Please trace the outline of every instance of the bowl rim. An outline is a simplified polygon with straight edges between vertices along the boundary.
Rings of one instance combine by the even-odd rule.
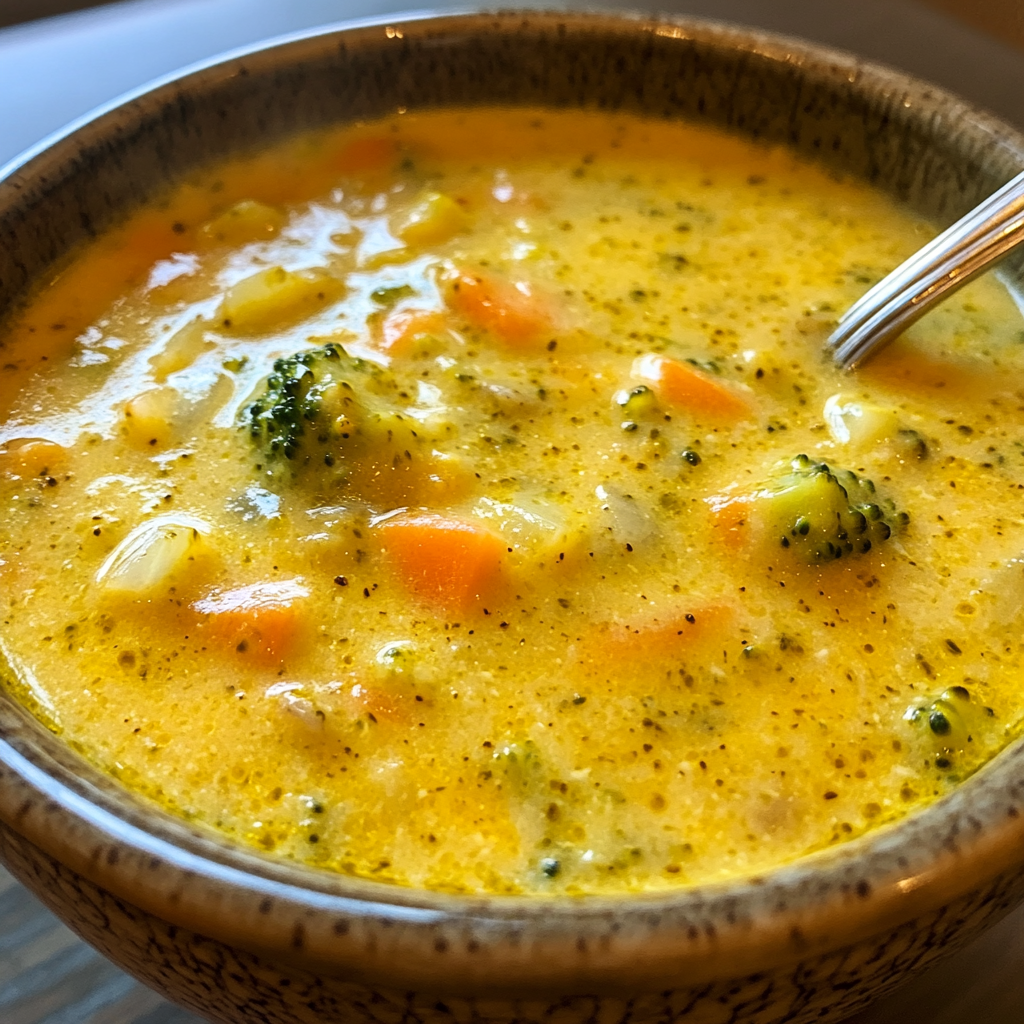
[[[696,980],[756,971],[836,949],[919,917],[1024,864],[1024,739],[1018,739],[950,794],[923,809],[876,831],[762,873],[656,893],[589,896],[478,896],[419,890],[328,873],[264,857],[228,840],[215,840],[144,804],[133,820],[123,793],[105,788],[96,770],[55,749],[63,746],[18,708],[0,708],[0,819],[9,830],[0,843],[25,841],[94,884],[172,923],[250,950],[273,953],[330,971],[428,988],[440,966],[460,977],[468,989],[491,992],[563,988],[567,976],[596,991],[626,990],[684,976]],[[255,64],[283,64],[342,39],[350,46],[386,45],[385,40],[452,38],[466,31],[508,33],[527,25],[546,31],[646,34],[733,48],[825,77],[845,76],[854,90],[890,93],[927,115],[936,110],[1024,169],[1024,137],[1002,122],[920,79],[829,47],[709,19],[621,12],[525,11],[414,12],[339,22],[245,46],[159,78],[75,120],[0,168],[0,214],[39,176],[56,173],[83,140],[117,131],[121,122],[158,109],[178,94]]]

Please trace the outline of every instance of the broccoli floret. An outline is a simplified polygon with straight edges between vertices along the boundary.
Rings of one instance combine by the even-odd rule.
[[[321,446],[326,460],[330,459],[334,449],[352,436],[361,417],[351,379],[366,373],[363,361],[351,359],[337,344],[328,344],[321,348],[306,351],[275,361],[272,374],[265,381],[263,393],[246,408],[245,415],[252,439],[271,456],[282,456],[289,460],[308,457],[313,444]]]
[[[415,425],[394,403],[395,382],[387,372],[366,361],[349,356],[341,346],[331,343],[276,360],[262,392],[244,411],[243,422],[266,462],[285,459],[296,469],[307,464],[331,467],[342,460],[375,453],[382,458],[389,458],[393,450],[407,453],[418,441]]]
[[[771,535],[777,536],[782,547],[788,549],[802,561],[813,564],[828,562],[847,556],[864,554],[877,544],[888,540],[896,527],[910,520],[905,513],[897,513],[893,501],[877,496],[873,482],[850,471],[835,468],[824,462],[815,462],[805,455],[799,455],[790,462],[783,473],[760,494],[768,503],[767,522]]]

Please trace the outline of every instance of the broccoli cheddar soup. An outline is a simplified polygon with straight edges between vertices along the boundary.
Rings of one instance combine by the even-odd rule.
[[[837,179],[789,154],[699,128],[598,114],[488,109],[399,116],[307,137],[198,174],[85,249],[8,320],[0,344],[0,639],[11,692],[86,758],[159,806],[276,856],[367,878],[450,891],[542,894],[657,890],[764,870],[894,821],[948,792],[1020,733],[1024,698],[1024,324],[1009,292],[990,277],[961,292],[861,371],[843,376],[824,360],[821,345],[842,309],[929,237],[933,229],[867,186]]]

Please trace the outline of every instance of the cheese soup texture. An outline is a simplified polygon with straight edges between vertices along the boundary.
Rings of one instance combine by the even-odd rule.
[[[7,320],[0,343],[0,640],[12,693],[90,761],[164,808],[276,856],[343,873],[446,891],[543,894],[654,891],[762,871],[890,823],[950,791],[1021,732],[1024,643],[1024,323],[1008,290],[990,275],[961,292],[862,370],[844,376],[826,362],[821,345],[841,311],[934,232],[880,193],[770,149],[702,128],[593,113],[479,109],[403,115],[306,137],[201,173],[89,246]]]

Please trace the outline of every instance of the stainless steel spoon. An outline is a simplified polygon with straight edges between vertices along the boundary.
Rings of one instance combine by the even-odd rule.
[[[861,363],[891,341],[934,306],[1001,259],[1024,241],[1024,173],[1021,173],[917,252],[867,292],[842,315],[836,329],[826,342],[826,348],[842,368],[849,369]]]

